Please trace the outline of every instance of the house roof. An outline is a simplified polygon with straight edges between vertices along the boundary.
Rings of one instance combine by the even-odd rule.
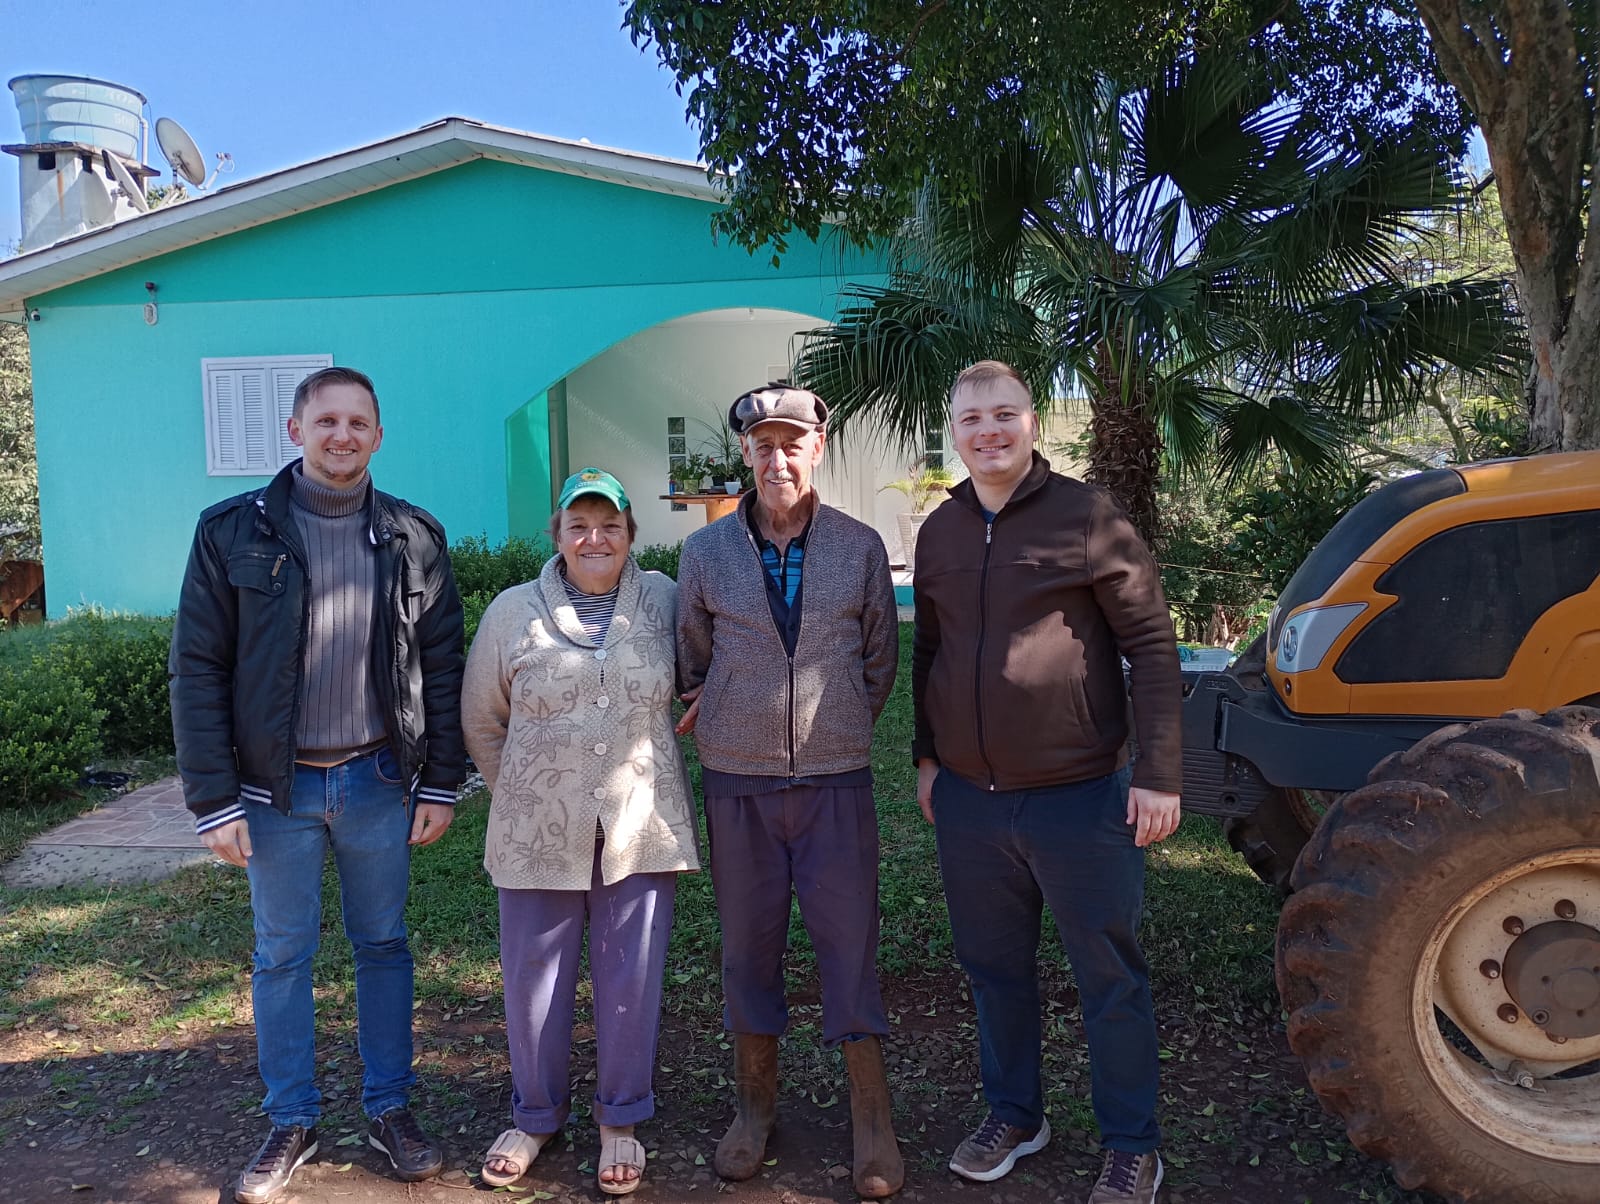
[[[205,241],[479,159],[491,159],[702,200],[719,200],[721,193],[707,178],[705,167],[696,163],[523,132],[459,117],[447,117],[410,132],[211,191],[0,262],[0,319],[21,320],[26,300],[76,282]]]

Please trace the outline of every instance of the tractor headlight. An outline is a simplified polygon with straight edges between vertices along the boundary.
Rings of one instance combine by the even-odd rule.
[[[1293,616],[1286,624],[1279,642],[1275,661],[1277,669],[1285,673],[1305,672],[1317,669],[1331,647],[1348,627],[1367,607],[1367,603],[1351,603],[1307,610]]]

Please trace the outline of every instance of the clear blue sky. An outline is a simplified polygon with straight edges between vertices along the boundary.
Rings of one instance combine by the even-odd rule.
[[[187,128],[210,163],[219,150],[231,153],[238,168],[225,182],[235,182],[399,133],[446,115],[466,116],[497,125],[687,159],[697,159],[698,141],[670,79],[649,49],[636,49],[622,26],[620,0],[270,0],[0,0],[0,81],[31,72],[94,75],[135,89],[149,98],[148,118],[172,116]],[[17,159],[0,155],[0,255],[13,253],[20,234]],[[10,91],[0,94],[0,144],[21,142],[20,121]],[[148,162],[170,182],[170,170],[151,137]]]

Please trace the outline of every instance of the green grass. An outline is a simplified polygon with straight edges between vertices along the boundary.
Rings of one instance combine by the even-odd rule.
[[[247,885],[242,871],[208,864],[148,886],[0,892],[0,1023],[85,1024],[115,1015],[120,1029],[163,1035],[248,1020],[251,929]],[[1192,817],[1149,857],[1145,943],[1157,992],[1181,992],[1195,1007],[1225,1017],[1244,1008],[1276,1008],[1271,979],[1271,948],[1277,901],[1228,848],[1215,821]],[[877,729],[873,752],[881,834],[882,972],[887,978],[956,974],[932,837],[914,801],[915,775],[910,761],[909,626],[903,628],[901,677]],[[481,866],[488,797],[482,793],[464,800],[446,838],[414,855],[409,910],[419,1001],[425,1006],[459,1008],[499,996],[496,895]],[[718,926],[708,873],[682,876],[666,984],[667,1009],[715,1014],[720,995]],[[354,1018],[352,966],[340,927],[336,880],[330,867],[325,883],[323,943],[316,964],[320,1006],[330,1018]],[[83,810],[82,799],[35,810],[0,812],[0,856],[10,856],[30,834]],[[814,961],[796,911],[791,927],[790,973],[798,983],[810,976]],[[1048,929],[1041,958],[1047,977],[1068,977],[1052,928]]]

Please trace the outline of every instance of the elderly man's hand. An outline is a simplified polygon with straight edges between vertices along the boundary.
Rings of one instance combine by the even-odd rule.
[[[1164,839],[1175,831],[1181,818],[1180,794],[1135,787],[1129,791],[1126,821],[1129,825],[1136,825],[1135,844],[1141,848]]]
[[[414,809],[413,825],[409,840],[409,844],[420,847],[432,843],[440,838],[449,827],[454,817],[454,807],[448,804],[426,803],[418,803]]]
[[[239,867],[246,867],[248,859],[253,853],[246,819],[240,819],[199,833],[203,844],[222,860]]]
[[[699,697],[703,688],[703,684],[692,688],[679,695],[681,701],[686,705],[687,709],[675,726],[675,733],[681,736],[693,731],[697,719],[699,707]]]

